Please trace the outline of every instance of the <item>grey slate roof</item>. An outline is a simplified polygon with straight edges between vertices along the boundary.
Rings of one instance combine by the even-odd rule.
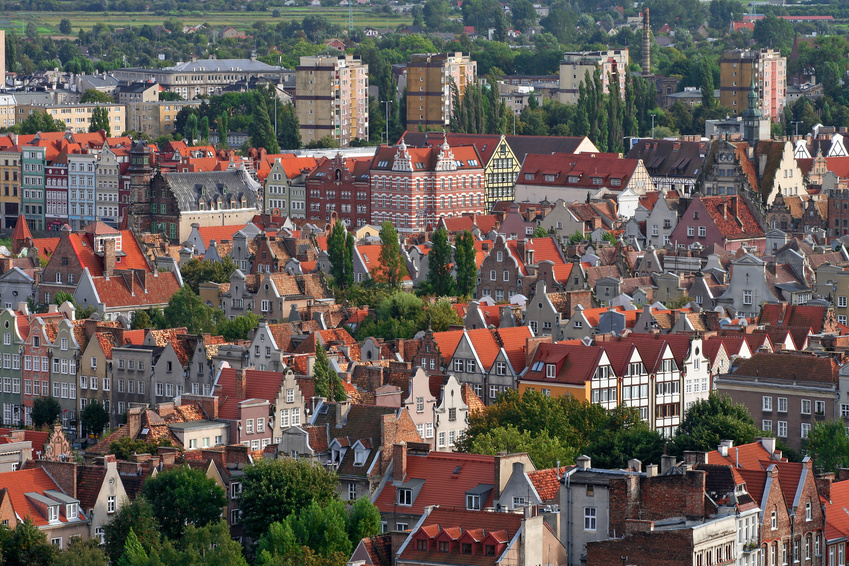
[[[285,69],[281,67],[269,65],[258,60],[244,59],[206,59],[179,63],[173,66],[165,69],[169,71],[190,72],[240,71],[263,72],[279,72]]]
[[[241,201],[243,197],[246,201],[246,206],[250,208],[258,206],[257,193],[261,186],[257,181],[253,180],[243,168],[225,171],[181,173],[162,173],[176,199],[181,211],[199,211],[198,202],[202,197],[208,202],[206,209],[210,210],[210,204],[215,203],[219,196],[222,200],[224,209],[228,208],[232,197],[237,203],[237,208],[241,208]]]
[[[707,152],[707,142],[695,142],[664,140],[640,140],[631,148],[626,157],[630,159],[642,159],[646,168],[651,176],[672,177],[697,177],[702,172]]]

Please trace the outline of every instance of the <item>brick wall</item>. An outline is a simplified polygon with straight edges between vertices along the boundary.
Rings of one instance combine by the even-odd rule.
[[[676,566],[693,563],[693,543],[688,531],[678,532],[634,532],[624,539],[617,539],[589,542],[587,546],[587,566],[617,566],[622,564],[638,566]]]
[[[64,492],[72,497],[77,497],[77,465],[71,462],[67,462],[40,460],[33,460],[32,462],[35,466],[43,468],[54,480],[62,489]]]
[[[649,478],[632,475],[610,480],[610,533],[614,532],[621,533],[626,531],[626,520],[637,519],[650,521],[683,515],[689,518],[704,517],[709,510],[705,507],[705,486],[706,472],[699,470],[690,470],[683,475],[669,476],[660,476]]]

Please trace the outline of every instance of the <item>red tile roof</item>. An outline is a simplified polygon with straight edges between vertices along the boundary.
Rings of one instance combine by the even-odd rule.
[[[32,239],[32,235],[25,217],[22,213],[18,218],[15,228],[12,235],[12,240],[18,240],[23,241],[27,239]]]
[[[732,196],[709,196],[701,197],[701,202],[704,207],[723,237],[727,239],[758,238],[764,237],[764,232],[758,221],[746,203],[741,197],[734,195]]]
[[[552,383],[578,385],[584,385],[592,376],[603,353],[603,348],[595,346],[586,346],[582,344],[565,344],[561,343],[553,344],[542,343],[538,346],[531,363],[531,367],[524,376],[523,380]],[[555,378],[546,378],[546,367],[549,363],[555,365]],[[537,371],[532,371],[537,362],[543,362]]]
[[[756,352],[751,358],[742,360],[734,374],[738,376],[757,377],[762,378],[806,382],[838,383],[839,366],[834,358],[813,355],[809,353],[793,352],[781,352],[777,353],[763,352]]]
[[[441,147],[435,147],[421,148],[407,147],[407,151],[415,171],[435,171]],[[459,146],[450,148],[455,162],[461,163],[457,167],[457,171],[476,170],[482,170],[484,165],[477,149],[473,146]],[[377,151],[371,165],[371,170],[391,170],[396,156],[400,150],[400,146],[380,146]],[[384,167],[379,165],[385,161]]]
[[[214,239],[219,244],[224,240],[229,240],[232,242],[234,234],[247,226],[247,224],[239,224],[237,225],[218,226],[202,227],[198,228],[198,232],[204,244],[204,246],[209,247],[211,239]]]
[[[768,303],[763,306],[758,320],[758,324],[769,324],[775,326],[792,326],[809,327],[816,333],[820,333],[823,328],[823,324],[829,308],[825,306],[791,305],[784,303],[778,303],[774,304]]]
[[[517,326],[519,327],[501,328],[495,331],[499,337],[513,369],[518,374],[526,367],[527,343],[527,338],[533,337],[529,327],[525,326]]]
[[[216,389],[216,393],[222,400],[219,407],[219,417],[223,419],[232,420],[238,419],[239,415],[238,404],[245,399],[263,399],[274,403],[285,375],[281,372],[263,371],[252,369],[245,369],[245,390],[243,396],[236,396],[236,368],[223,368],[219,377]]]
[[[465,508],[465,493],[481,484],[495,485],[495,456],[456,453],[430,452],[427,456],[407,454],[407,472],[404,482],[414,479],[425,480],[411,507],[403,509],[405,513],[422,515],[425,507],[433,505],[453,505]],[[381,512],[388,513],[398,512],[396,490],[389,481],[377,497],[375,504]],[[485,501],[481,501],[482,508],[492,506],[494,488]]]
[[[164,272],[147,275],[144,287],[135,272],[125,270],[126,278],[121,276],[122,271],[118,271],[111,278],[97,277],[92,278],[100,301],[105,304],[106,308],[138,306],[140,308],[168,303],[170,297],[179,290],[180,286],[175,274],[171,272]],[[128,278],[132,284],[132,290],[128,284]]]
[[[483,366],[484,370],[489,370],[497,357],[500,348],[493,335],[492,331],[488,329],[475,329],[466,331],[474,349]]]
[[[796,462],[787,462],[761,461],[761,466],[766,470],[770,464],[775,464],[778,469],[778,474],[781,487],[787,507],[793,507],[798,486],[804,469],[807,464]]]
[[[559,246],[554,237],[545,237],[547,238],[528,239],[526,242],[526,249],[534,251],[533,260],[534,264],[538,264],[545,260],[551,261],[556,265],[562,265],[566,263]],[[518,253],[518,240],[507,240],[506,244],[510,252],[518,261],[523,275],[528,275],[527,267],[525,263],[525,257]]]
[[[54,482],[43,468],[33,468],[0,474],[0,489],[6,488],[17,515],[23,518],[30,516],[36,526],[45,526],[49,524],[47,518],[41,515],[37,508],[24,494],[32,492],[42,494],[48,490],[54,490],[63,493],[62,489]],[[60,523],[67,523],[68,519],[64,514],[64,505],[60,505]],[[84,525],[85,517],[79,510],[77,519]]]
[[[559,469],[553,468],[527,472],[529,478],[541,499],[542,503],[544,503],[555,500],[558,496],[560,484],[560,480],[566,472],[575,466],[564,466]]]
[[[612,191],[620,191],[626,188],[639,163],[638,159],[628,159],[612,153],[590,153],[572,154],[557,153],[553,154],[530,154],[526,156],[516,183],[549,186],[584,187],[596,190],[603,186]],[[545,181],[545,175],[553,175],[554,181]],[[618,184],[612,185],[611,180],[617,180]],[[598,178],[602,179],[600,183],[593,181]],[[533,179],[528,179],[527,175],[533,175]]]
[[[849,515],[846,511],[849,507],[849,481],[833,482],[830,489],[830,500],[824,497],[822,498],[825,505],[826,529],[825,528],[826,540],[831,540],[842,537],[849,537]]]
[[[759,440],[758,441],[730,448],[727,457],[723,456],[716,450],[707,453],[707,464],[722,464],[735,466],[739,470],[764,470],[763,462],[768,460],[772,463],[776,463],[778,455],[776,454],[771,455]]]

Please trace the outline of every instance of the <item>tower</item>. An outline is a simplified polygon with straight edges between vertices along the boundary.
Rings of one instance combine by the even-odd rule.
[[[127,209],[127,227],[137,232],[149,230],[150,222],[148,213],[150,209],[150,187],[153,171],[150,163],[152,154],[151,149],[147,141],[139,139],[135,141],[130,151],[130,166],[127,171],[130,178],[130,203]]]
[[[642,55],[642,75],[647,76],[651,75],[650,39],[651,37],[650,23],[649,8],[645,8],[643,14],[643,32]]]
[[[748,107],[742,114],[744,130],[744,138],[752,147],[756,146],[760,138],[760,123],[762,118],[762,114],[760,109],[759,100],[755,84],[755,69],[753,64],[751,75],[751,82],[748,97]]]

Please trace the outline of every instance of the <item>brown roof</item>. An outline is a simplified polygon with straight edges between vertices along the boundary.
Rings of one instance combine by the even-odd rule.
[[[806,353],[792,352],[781,352],[777,353],[757,352],[751,358],[740,361],[738,368],[734,373],[735,376],[743,376],[782,380],[803,381],[808,381],[837,384],[839,366],[833,357],[821,357]]]

